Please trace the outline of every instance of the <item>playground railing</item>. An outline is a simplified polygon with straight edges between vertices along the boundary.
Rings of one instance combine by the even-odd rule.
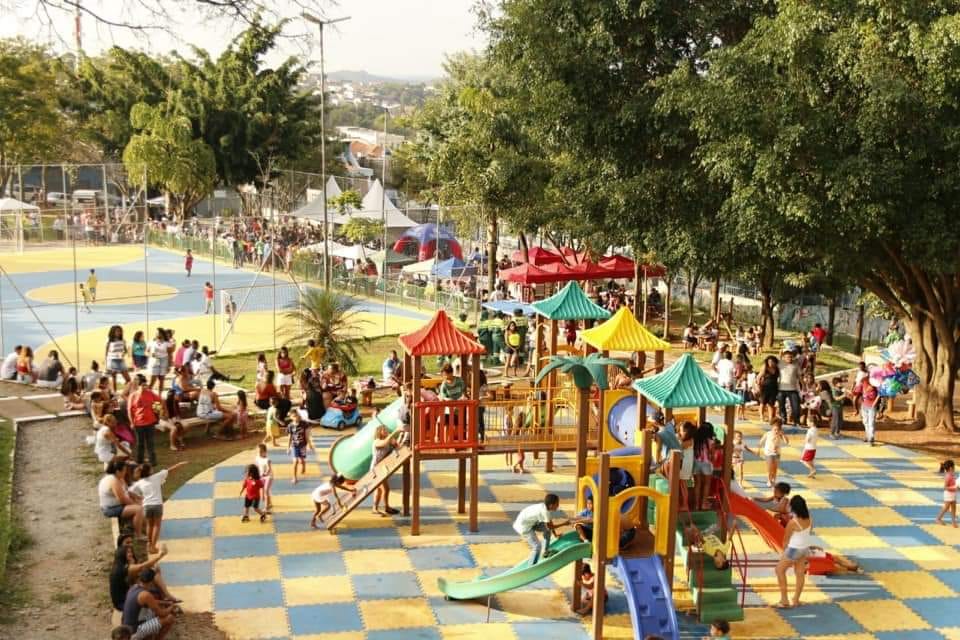
[[[546,400],[533,400],[529,398],[514,398],[499,400],[483,400],[482,405],[484,413],[485,436],[484,443],[488,445],[507,444],[521,448],[525,445],[541,447],[572,448],[576,446],[578,430],[575,420],[575,408],[568,399],[558,394],[553,397],[550,409]],[[588,441],[596,442],[598,436],[597,425],[592,421],[588,431]],[[553,424],[549,424],[545,416],[552,410],[554,418]]]
[[[469,449],[478,445],[476,420],[478,401],[472,400],[458,400],[456,401],[437,401],[416,403],[416,409],[419,414],[419,428],[417,446],[418,450],[430,450]]]

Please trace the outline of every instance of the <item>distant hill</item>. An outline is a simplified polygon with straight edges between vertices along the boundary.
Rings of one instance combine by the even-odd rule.
[[[335,81],[345,81],[370,84],[397,83],[430,83],[436,79],[435,77],[413,75],[401,77],[391,77],[372,74],[364,70],[340,70],[327,73],[327,79]]]

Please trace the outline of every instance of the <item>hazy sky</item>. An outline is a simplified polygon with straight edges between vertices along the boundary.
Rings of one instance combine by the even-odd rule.
[[[440,76],[445,54],[461,50],[481,48],[485,39],[474,30],[475,17],[471,9],[475,0],[340,0],[326,12],[329,19],[349,15],[351,19],[326,30],[325,54],[327,70],[364,70],[376,74],[394,76]],[[197,23],[195,15],[174,16],[176,24],[172,28],[177,35],[154,31],[148,33],[105,27],[89,16],[83,17],[83,47],[87,54],[95,54],[114,45],[165,53],[175,49],[186,53],[188,43],[218,54],[241,27],[223,23]],[[48,43],[60,50],[73,49],[73,15],[50,11],[50,19],[37,13],[37,0],[0,0],[0,37],[19,36]],[[84,5],[92,11],[108,15],[116,15],[116,6],[129,0],[84,0]],[[303,41],[291,40],[283,45],[283,55],[300,55],[318,61],[318,51],[306,49]],[[150,22],[152,18],[143,12],[131,9],[126,16],[129,20]],[[308,28],[302,24],[293,24],[286,30],[292,34],[302,34]],[[9,15],[11,6],[15,7],[15,16]]]

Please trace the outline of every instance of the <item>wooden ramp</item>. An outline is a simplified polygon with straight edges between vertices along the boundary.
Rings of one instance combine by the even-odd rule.
[[[342,508],[334,507],[336,510],[328,514],[325,521],[327,530],[333,531],[339,523],[343,520],[384,482],[386,481],[412,457],[412,450],[409,446],[405,445],[393,450],[369,472],[356,483],[357,492]]]

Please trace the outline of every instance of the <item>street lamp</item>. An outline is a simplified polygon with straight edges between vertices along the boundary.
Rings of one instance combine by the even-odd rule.
[[[321,96],[321,169],[324,231],[323,235],[324,245],[323,263],[324,267],[324,290],[329,290],[330,284],[329,231],[328,208],[326,189],[326,167],[325,144],[326,140],[325,129],[325,100],[326,94],[324,56],[324,27],[333,24],[349,20],[349,16],[333,19],[324,20],[305,12],[300,15],[306,21],[318,25],[320,37]]]
[[[388,131],[387,127],[391,106],[387,104],[381,105],[384,110],[384,134],[382,151],[383,155],[382,171],[381,175],[382,187],[382,194],[381,209],[383,230],[382,235],[384,258],[382,268],[382,277],[384,293],[383,322],[383,327],[384,335],[386,335],[387,319],[387,273],[388,259],[386,203],[386,184],[387,162],[387,145]]]

